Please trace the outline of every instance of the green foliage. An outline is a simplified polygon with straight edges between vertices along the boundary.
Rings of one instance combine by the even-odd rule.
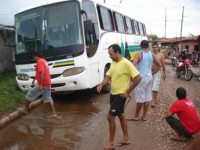
[[[153,36],[155,37],[152,37],[152,41],[156,41],[157,40],[157,36]]]
[[[16,75],[15,73],[6,73],[4,74],[0,74],[0,114],[11,111],[16,110],[17,107],[21,106],[24,102],[24,98],[26,93],[24,92],[22,92],[18,89],[17,84],[15,79]]]

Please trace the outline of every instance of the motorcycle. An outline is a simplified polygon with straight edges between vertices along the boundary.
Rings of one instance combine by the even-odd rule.
[[[193,73],[191,69],[189,69],[191,62],[190,64],[190,60],[186,59],[184,60],[178,60],[180,61],[176,63],[176,77],[179,78],[182,76],[180,75],[184,75],[184,79],[187,81],[190,81],[192,79],[193,75]]]
[[[173,66],[175,66],[177,62],[177,58],[175,57],[171,57],[171,62]]]

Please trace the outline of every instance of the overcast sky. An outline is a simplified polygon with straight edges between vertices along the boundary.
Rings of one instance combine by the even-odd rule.
[[[155,34],[160,37],[164,37],[165,31],[165,7],[166,9],[167,20],[166,29],[166,37],[179,37],[180,35],[181,26],[182,10],[184,5],[183,31],[182,34],[184,36],[190,35],[188,34],[199,35],[200,33],[200,0],[105,0],[107,4],[109,4],[121,11],[138,20],[142,22],[146,25],[147,33],[150,34]],[[9,25],[14,25],[14,14],[19,10],[25,7],[42,2],[48,0],[8,0],[4,1],[2,0],[0,7],[0,24]],[[103,3],[104,0],[94,0]]]

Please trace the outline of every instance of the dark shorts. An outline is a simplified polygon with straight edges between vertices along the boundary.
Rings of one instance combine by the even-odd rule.
[[[116,95],[112,95],[111,93],[110,98],[110,107],[109,114],[113,116],[118,116],[122,114],[123,112],[124,114],[124,108],[126,100],[126,99],[121,97],[121,94]]]
[[[170,116],[172,117],[167,117],[166,120],[167,122],[171,127],[172,128],[176,130],[183,136],[187,137],[188,138],[192,137],[192,135],[188,133],[179,120],[174,117]]]

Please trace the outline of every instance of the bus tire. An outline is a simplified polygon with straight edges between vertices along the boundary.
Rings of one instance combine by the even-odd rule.
[[[110,81],[105,85],[103,86],[101,92],[104,93],[109,93],[111,89],[110,82]],[[107,71],[108,71],[110,66],[106,66],[104,70],[104,78],[106,75]]]

